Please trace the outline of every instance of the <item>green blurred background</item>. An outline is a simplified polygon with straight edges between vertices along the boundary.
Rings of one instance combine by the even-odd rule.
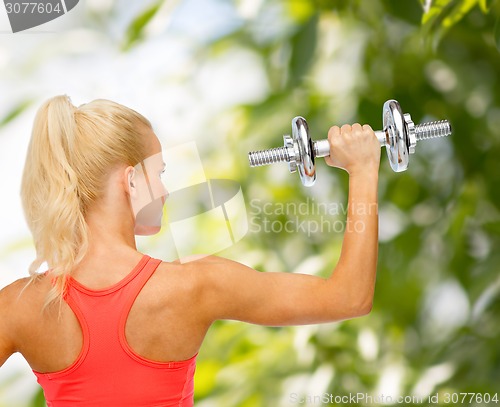
[[[380,174],[380,255],[373,311],[366,317],[338,323],[286,328],[268,328],[233,322],[218,322],[212,327],[201,350],[195,380],[196,406],[269,406],[324,405],[314,396],[361,394],[379,397],[417,396],[405,405],[430,405],[426,397],[439,393],[441,404],[445,404],[445,393],[473,392],[494,394],[500,392],[500,249],[500,1],[474,0],[399,1],[379,0],[325,1],[200,0],[131,2],[90,0],[81,2],[53,32],[3,34],[0,38],[0,137],[1,161],[9,175],[11,189],[2,191],[1,286],[23,275],[34,255],[29,233],[20,219],[18,191],[24,155],[35,110],[43,100],[57,93],[69,93],[76,105],[102,96],[131,106],[151,119],[164,147],[195,139],[208,178],[230,178],[240,183],[246,201],[250,230],[240,242],[218,254],[262,270],[312,273],[326,276],[337,262],[343,234],[321,230],[314,233],[276,231],[287,221],[323,222],[323,214],[313,213],[319,204],[346,204],[348,174],[319,163],[319,178],[314,188],[304,189],[296,175],[289,175],[286,165],[249,169],[246,157],[248,151],[279,146],[295,115],[306,117],[314,139],[324,138],[331,125],[358,122],[381,128],[381,108],[386,99],[396,98],[416,122],[449,118],[455,131],[450,138],[419,144],[406,173],[393,173],[383,150]],[[0,406],[45,406],[43,396],[27,366],[14,357],[1,369]],[[279,203],[306,203],[306,213],[259,213],[265,205],[276,209]],[[161,250],[153,239],[142,239],[141,248],[162,257]],[[275,230],[261,230],[264,219],[276,226]],[[499,404],[477,398],[470,405]],[[345,221],[342,214],[328,220]]]

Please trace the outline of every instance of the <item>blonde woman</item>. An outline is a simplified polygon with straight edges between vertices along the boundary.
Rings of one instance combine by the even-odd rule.
[[[281,272],[261,273],[236,262],[212,255],[186,263],[160,261],[136,250],[135,234],[150,234],[159,231],[150,218],[159,219],[167,191],[163,191],[147,217],[138,216],[145,195],[161,188],[162,159],[150,161],[148,171],[138,171],[150,157],[161,157],[161,146],[148,120],[133,110],[108,100],[96,100],[75,108],[67,96],[57,96],[43,103],[36,116],[22,180],[21,196],[26,219],[34,238],[36,257],[30,268],[31,277],[16,281],[0,291],[0,366],[15,352],[20,352],[29,364],[43,389],[48,406],[59,407],[95,406],[118,407],[193,406],[193,380],[196,356],[208,329],[215,320],[229,319],[270,326],[313,324],[342,320],[367,314],[371,309],[375,283],[378,243],[377,189],[380,146],[370,126],[332,127],[328,134],[334,158],[327,158],[328,165],[345,169],[349,174],[349,199],[348,224],[364,225],[357,228],[346,228],[340,259],[329,278]],[[37,271],[45,261],[49,270],[41,274]]]

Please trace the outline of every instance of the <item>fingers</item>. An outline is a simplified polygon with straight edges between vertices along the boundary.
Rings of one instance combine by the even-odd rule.
[[[356,123],[351,126],[350,127],[350,131],[346,135],[350,136],[354,139],[357,139],[366,137],[366,132],[365,127],[360,125],[359,123]]]
[[[328,134],[328,138],[330,141],[330,143],[340,135],[340,128],[337,126],[333,126],[329,129]]]
[[[335,126],[331,127],[328,133],[328,138],[330,146],[330,156],[325,158],[327,164],[331,166],[342,168],[348,170],[363,164],[365,162],[373,161],[371,155],[375,156],[375,150],[380,157],[380,149],[373,146],[380,147],[372,129],[369,125],[363,125],[356,123],[351,125],[346,124],[341,127]]]
[[[329,129],[328,133],[328,137],[330,148],[330,156],[325,157],[325,162],[326,160],[327,165],[332,166],[336,165],[335,164],[332,158],[332,153],[336,148],[337,143],[338,143],[340,138],[341,130],[338,126],[333,126]]]
[[[373,133],[371,126],[367,125],[363,125],[356,123],[352,125],[347,124],[343,125],[340,129],[338,126],[332,126],[329,130],[328,134],[328,138],[331,144],[336,142],[340,136],[349,138],[352,136],[361,136],[366,135],[369,133]]]
[[[341,127],[341,134],[344,135],[348,135],[352,130],[352,126],[348,124],[346,124]]]
[[[328,140],[332,141],[342,135],[348,136],[354,133],[356,134],[360,134],[364,132],[371,132],[372,128],[368,125],[361,126],[359,123],[356,123],[352,125],[347,124],[343,125],[340,129],[338,126],[333,126],[329,129],[328,136]]]
[[[363,132],[363,128],[362,127],[359,123],[356,123],[351,126],[353,134],[354,133],[359,134]]]

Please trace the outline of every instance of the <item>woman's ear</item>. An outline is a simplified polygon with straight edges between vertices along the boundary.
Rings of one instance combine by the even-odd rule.
[[[136,174],[136,170],[132,167],[128,167],[126,171],[127,173],[127,179],[128,191],[131,197],[135,197],[137,195],[136,182],[135,178]]]

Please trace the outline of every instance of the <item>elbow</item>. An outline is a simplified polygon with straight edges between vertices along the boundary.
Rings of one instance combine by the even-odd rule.
[[[358,318],[366,316],[372,311],[373,303],[372,299],[368,299],[365,301],[346,301],[343,308],[341,313],[336,312],[335,311],[333,315],[329,315],[328,321],[332,321],[347,320]]]
[[[353,318],[366,316],[367,315],[372,311],[373,305],[373,297],[368,298],[364,300],[366,301],[361,302],[354,307]]]
[[[360,317],[365,316],[371,313],[373,306],[373,300],[371,300],[365,304],[359,307],[359,311],[357,316]]]
[[[352,319],[365,316],[371,313],[373,307],[374,293],[374,288],[372,284],[368,287],[362,286],[357,286],[353,287],[352,284],[347,284],[333,278],[328,281],[333,281],[333,288],[327,293],[329,294],[328,305],[324,309],[329,309],[333,314],[328,315],[336,320]]]
[[[374,296],[374,286],[371,286],[369,289],[355,297],[351,297],[353,300],[353,310],[355,314],[354,318],[355,317],[361,317],[370,314],[373,308]]]

